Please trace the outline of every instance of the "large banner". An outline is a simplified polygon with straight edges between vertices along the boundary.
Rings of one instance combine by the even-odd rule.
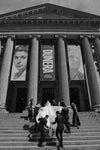
[[[84,80],[84,73],[82,59],[81,51],[80,46],[70,45],[68,45],[68,55],[69,63],[70,77],[71,80]]]
[[[40,69],[40,80],[43,81],[54,81],[55,79],[55,53],[54,46],[45,45],[41,45],[41,54]]]
[[[16,45],[14,50],[13,61],[11,73],[11,81],[25,81],[26,79],[27,65],[28,56],[28,52],[29,46],[27,45],[23,46],[25,45]]]

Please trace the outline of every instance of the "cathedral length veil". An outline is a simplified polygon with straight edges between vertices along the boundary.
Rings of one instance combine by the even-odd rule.
[[[51,128],[52,123],[51,125],[51,122],[54,122],[56,116],[56,112],[54,110],[53,106],[51,106],[51,104],[48,100],[44,107],[41,107],[38,114],[36,118],[37,123],[38,121],[38,119],[42,117],[46,117],[44,116],[47,115],[49,116],[47,124],[49,128],[50,126]]]
[[[54,108],[48,100],[47,103],[45,105],[45,109],[47,113],[49,116],[51,122],[53,122],[54,121],[56,116],[56,111],[55,113]]]

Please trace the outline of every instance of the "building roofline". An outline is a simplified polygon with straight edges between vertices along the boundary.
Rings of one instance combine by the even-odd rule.
[[[43,4],[42,4],[30,7],[21,9],[14,11],[2,14],[0,14],[0,18],[5,17],[11,15],[18,14],[16,13],[21,13],[25,11],[26,11],[26,12],[30,10],[39,8],[40,7],[49,7],[47,6],[57,7],[59,10],[59,8],[63,10],[64,12],[66,10],[75,12],[75,13],[79,12],[81,14],[87,15],[87,16],[91,18],[91,17],[94,18],[100,18],[100,16],[98,15],[93,14],[86,12],[74,9],[65,7],[58,5],[49,3],[45,3]]]

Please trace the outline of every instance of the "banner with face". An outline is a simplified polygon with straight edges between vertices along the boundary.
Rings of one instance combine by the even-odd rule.
[[[23,46],[25,45],[16,45],[14,50],[13,61],[12,69],[11,74],[11,80],[14,81],[25,81],[26,79],[26,71],[27,67],[28,53],[28,47],[29,49],[28,45]]]
[[[84,80],[84,72],[83,68],[82,57],[81,53],[80,46],[70,45],[68,45],[68,55],[69,63],[70,77],[71,80]]]

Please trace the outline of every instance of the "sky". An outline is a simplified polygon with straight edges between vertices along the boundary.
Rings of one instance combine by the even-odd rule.
[[[100,16],[100,0],[0,0],[0,14],[4,14],[5,13],[14,11],[29,7],[35,6],[40,4],[49,3],[50,3],[62,6],[69,8],[76,9],[74,10],[79,10],[85,12],[93,14],[98,15]]]

